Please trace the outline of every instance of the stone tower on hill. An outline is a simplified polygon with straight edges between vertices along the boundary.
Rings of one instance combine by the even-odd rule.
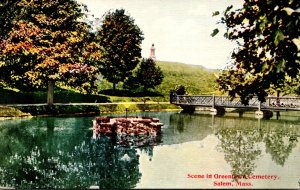
[[[155,60],[156,60],[155,52],[155,48],[153,43],[150,49],[150,59]]]

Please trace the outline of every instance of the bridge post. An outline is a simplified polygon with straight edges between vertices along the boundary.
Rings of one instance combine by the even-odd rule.
[[[176,103],[177,101],[177,94],[174,92],[170,92],[170,103],[173,104],[171,103]]]
[[[215,107],[215,96],[213,93],[212,98],[212,103],[211,114],[214,115],[218,114],[218,111]]]
[[[213,98],[212,107],[214,110],[215,106],[215,95],[213,93],[212,98]]]
[[[259,101],[258,108],[258,109],[255,113],[256,118],[263,118],[263,114],[264,115],[262,111],[261,110],[261,101]]]
[[[264,118],[268,119],[272,117],[273,116],[273,112],[269,110],[261,110],[261,101],[259,101],[258,108],[258,109],[255,113],[255,117],[259,119]]]

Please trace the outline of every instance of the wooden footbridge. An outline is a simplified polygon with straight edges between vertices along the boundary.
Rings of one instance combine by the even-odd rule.
[[[256,96],[248,102],[250,103],[247,105],[242,104],[238,98],[234,98],[233,101],[229,96],[225,96],[203,95],[204,96],[196,95],[192,96],[186,95],[178,95],[174,94],[170,96],[170,103],[180,106],[184,109],[187,108],[205,107],[218,108],[250,108],[258,110],[279,110],[277,111],[283,110],[300,111],[300,97],[293,97],[285,96],[281,97],[273,96],[269,96],[266,98],[266,102],[260,102]]]

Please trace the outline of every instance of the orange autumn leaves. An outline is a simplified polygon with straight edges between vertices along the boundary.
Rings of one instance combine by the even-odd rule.
[[[78,22],[73,24],[74,29],[70,30],[59,26],[65,19],[58,19],[44,16],[46,14],[38,14],[33,17],[31,21],[21,20],[17,21],[8,38],[2,42],[2,54],[9,59],[18,57],[19,61],[17,65],[27,65],[26,70],[24,70],[24,77],[28,78],[34,86],[42,86],[47,81],[64,81],[66,84],[77,85],[81,86],[83,83],[90,82],[86,80],[95,77],[97,69],[91,65],[85,64],[86,61],[98,61],[101,57],[100,46],[90,38],[90,35],[86,24]]]

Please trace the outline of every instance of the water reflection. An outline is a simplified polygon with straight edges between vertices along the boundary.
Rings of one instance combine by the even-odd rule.
[[[213,130],[211,126],[211,117],[207,117],[207,115],[200,115],[180,113],[175,113],[169,116],[169,127],[163,131],[163,144],[177,144],[192,141],[198,141],[202,140],[209,135],[213,133]]]
[[[92,134],[92,130],[69,130],[66,129],[55,133],[55,129],[64,126],[65,120],[56,120],[52,118],[48,118],[43,121],[44,126],[39,126],[40,122],[33,127],[34,121],[21,121],[18,126],[14,124],[0,128],[0,133],[2,141],[0,148],[1,153],[0,168],[0,186],[12,187],[24,189],[27,188],[87,188],[91,186],[96,186],[100,188],[133,188],[140,178],[141,174],[139,171],[139,157],[136,150],[132,148],[127,148],[117,147],[112,144],[109,138],[104,137],[96,140],[91,138]],[[83,123],[83,121],[68,121],[69,126],[79,127],[75,124]],[[81,131],[81,135],[76,135],[77,131]]]
[[[296,113],[290,120],[283,113],[279,120],[274,119],[266,120],[255,119],[252,114],[249,118],[246,113],[241,117],[237,115],[214,116],[199,114],[182,114],[171,112],[161,112],[157,113],[140,113],[149,116],[158,117],[163,124],[162,135],[157,143],[152,143],[137,147],[131,146],[119,146],[113,143],[110,137],[105,135],[93,140],[92,125],[93,118],[84,117],[72,118],[38,118],[0,122],[0,186],[13,187],[21,189],[30,188],[88,188],[92,186],[100,188],[115,188],[156,187],[179,188],[189,187],[212,188],[213,181],[192,181],[186,178],[187,173],[192,172],[206,174],[213,172],[220,174],[231,174],[240,176],[258,173],[265,174],[270,168],[263,166],[270,163],[272,171],[278,171],[287,173],[294,173],[298,176],[300,168],[293,164],[299,161],[299,157],[295,156],[295,149],[299,151],[300,119]],[[285,182],[295,179],[289,174]],[[257,188],[270,187],[263,184]],[[272,184],[264,181],[260,181],[256,184],[263,183]],[[273,170],[274,166],[278,169]]]
[[[252,174],[255,168],[255,162],[254,162],[261,153],[261,150],[258,144],[259,140],[259,135],[255,131],[251,131],[231,129],[221,129],[217,131],[217,136],[220,141],[220,147],[221,147],[220,151],[224,152],[225,159],[230,166],[232,167],[231,174],[235,176],[248,176]],[[236,177],[235,180],[239,180]]]
[[[276,162],[279,165],[284,166],[285,162],[294,148],[295,148],[298,141],[297,134],[294,126],[288,126],[290,127],[276,128],[275,130],[265,134],[264,137],[264,141],[266,144],[266,152],[272,155],[272,160]]]
[[[299,121],[292,121],[284,120],[280,121],[255,119],[254,117],[250,118],[244,118],[239,115],[236,117],[231,116],[225,117],[221,117],[199,114],[175,114],[170,116],[170,125],[180,133],[187,132],[183,135],[187,135],[186,140],[178,142],[179,143],[204,139],[208,134],[213,133],[219,140],[219,144],[217,147],[218,151],[224,153],[224,158],[231,167],[231,174],[234,176],[248,176],[253,174],[256,168],[256,160],[263,154],[270,154],[273,161],[278,165],[284,165],[290,154],[297,144],[300,131]],[[191,138],[187,138],[192,135],[188,133],[189,128],[195,128],[204,135],[200,137],[194,134]],[[207,125],[203,125],[204,122]],[[237,182],[238,178],[235,179]]]

